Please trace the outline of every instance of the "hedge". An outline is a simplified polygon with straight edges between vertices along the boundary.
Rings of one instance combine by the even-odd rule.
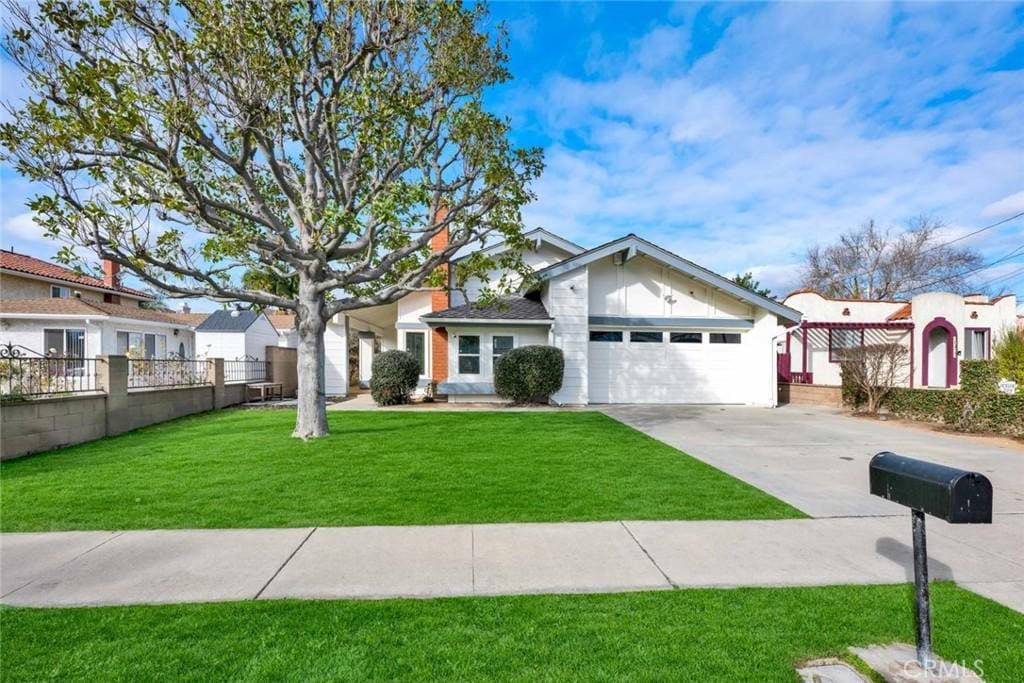
[[[885,402],[886,408],[893,414],[911,419],[944,424],[964,432],[993,432],[1014,436],[1024,436],[1024,392],[1011,395],[999,393],[997,385],[999,375],[993,361],[968,360],[960,362],[960,390],[941,390],[918,388],[893,388]],[[844,387],[843,396],[848,405],[857,406],[857,399],[853,391]]]
[[[419,362],[413,354],[398,349],[380,353],[373,357],[370,385],[371,395],[377,405],[393,405],[407,403],[418,382],[420,373]]]
[[[494,380],[495,390],[498,395],[515,403],[526,403],[531,402],[546,403],[551,395],[558,391],[562,386],[564,370],[564,357],[561,350],[553,346],[532,345],[515,348],[507,352],[498,361],[494,370]]]

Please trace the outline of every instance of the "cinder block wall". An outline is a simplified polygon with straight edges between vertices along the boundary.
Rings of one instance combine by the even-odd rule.
[[[281,383],[284,397],[293,397],[297,395],[297,349],[284,347],[266,346],[266,360],[271,363],[271,374],[270,381]]]
[[[244,384],[224,385],[223,362],[217,358],[211,366],[210,384],[200,386],[159,388],[127,391],[127,359],[123,356],[100,357],[97,366],[97,386],[103,393],[48,398],[0,404],[0,459],[5,460],[89,441],[172,419],[245,402]]]

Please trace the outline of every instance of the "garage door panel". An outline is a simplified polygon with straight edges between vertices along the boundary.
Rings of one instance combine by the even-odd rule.
[[[745,403],[749,389],[750,357],[745,344],[709,344],[705,333],[703,343],[665,343],[589,342],[589,401],[595,403]]]

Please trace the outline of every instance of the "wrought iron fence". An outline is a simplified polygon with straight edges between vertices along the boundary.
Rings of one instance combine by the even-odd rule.
[[[96,359],[54,355],[44,355],[22,346],[9,343],[0,346],[0,399],[7,401],[58,395],[95,392],[97,388]]]
[[[133,389],[205,385],[210,383],[209,361],[171,357],[164,359],[128,359],[128,388]]]
[[[224,383],[251,383],[268,381],[271,376],[271,363],[267,361],[261,361],[249,355],[242,358],[224,361]]]

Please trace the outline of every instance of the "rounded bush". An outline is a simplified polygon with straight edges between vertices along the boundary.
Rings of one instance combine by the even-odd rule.
[[[536,345],[519,347],[509,351],[500,358],[494,370],[494,380],[495,390],[498,395],[515,403],[524,403],[533,402],[546,403],[551,395],[562,387],[564,368],[564,358],[561,350],[551,346]]]
[[[415,356],[408,352],[397,350],[390,350],[378,354],[373,358],[370,384],[371,396],[377,405],[391,405],[408,403],[412,392],[416,388],[420,373],[419,364]]]

